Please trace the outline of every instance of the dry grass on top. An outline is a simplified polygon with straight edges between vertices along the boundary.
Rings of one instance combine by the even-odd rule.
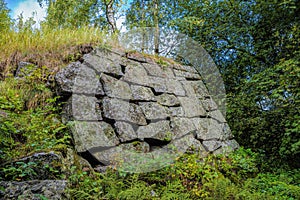
[[[17,65],[20,61],[24,61],[32,63],[41,67],[47,67],[50,71],[55,72],[68,63],[79,59],[82,54],[87,53],[92,50],[92,46],[109,45],[114,44],[113,39],[101,30],[96,28],[84,27],[77,29],[52,29],[49,27],[42,27],[44,28],[33,30],[22,30],[18,32],[12,31],[7,32],[0,35],[0,80],[11,74],[16,70]]]

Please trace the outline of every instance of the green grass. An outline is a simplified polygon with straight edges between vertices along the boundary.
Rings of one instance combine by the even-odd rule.
[[[74,170],[69,180],[69,188],[68,192],[72,199],[167,199],[208,199],[212,200],[219,199],[281,199],[295,200],[300,198],[299,170],[275,172],[271,173],[263,172],[259,172],[256,160],[256,155],[250,150],[241,149],[238,151],[234,152],[227,156],[217,156],[211,155],[206,158],[201,158],[197,155],[193,154],[191,155],[187,154],[181,157],[172,165],[157,171],[147,173],[133,174],[125,174],[110,168],[105,174],[80,172],[80,170]]]
[[[39,66],[45,66],[49,69],[56,71],[69,62],[77,59],[80,54],[80,48],[89,45],[97,46],[104,45],[117,45],[113,37],[108,37],[106,33],[97,28],[88,27],[84,27],[77,29],[66,28],[62,29],[53,29],[50,27],[45,26],[40,29],[25,29],[18,32],[14,31],[10,31],[0,34],[0,75],[5,76],[13,71],[19,61],[26,61],[31,62]]]

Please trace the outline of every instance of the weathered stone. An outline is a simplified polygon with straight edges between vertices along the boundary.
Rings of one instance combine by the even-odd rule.
[[[188,81],[184,80],[182,81],[180,81],[186,93],[186,96],[189,97],[199,97],[195,92],[195,91],[191,84],[192,81]]]
[[[132,97],[133,95],[132,99],[135,100],[154,101],[155,99],[155,97],[151,89],[150,88],[137,85],[131,85]]]
[[[134,63],[136,64],[127,65],[126,68],[125,75],[119,80],[124,80],[128,82],[137,84],[142,85],[148,85],[148,80],[149,78],[146,71],[142,65],[138,63]]]
[[[234,150],[239,148],[239,145],[236,140],[233,139],[231,140],[224,141],[224,145],[222,146],[227,146],[232,148]]]
[[[214,110],[208,113],[208,114],[210,117],[215,119],[222,123],[225,123],[226,121],[226,120],[223,115],[220,111],[221,110]]]
[[[74,80],[74,84],[72,90],[73,93],[86,94],[98,95],[102,95],[104,94],[103,91],[101,84],[99,81],[99,77],[95,72],[94,70],[84,65],[80,64],[79,65],[79,69],[77,74]]]
[[[77,168],[77,169],[81,170],[85,169],[89,169],[89,171],[92,171],[93,169],[89,162],[85,159],[78,155],[75,151],[76,150],[70,149],[72,148],[67,148],[65,152],[67,152],[66,153],[63,158],[63,162],[62,160],[63,165],[61,167],[64,174],[68,176],[69,175],[71,174],[70,169],[72,166],[76,166]]]
[[[141,63],[145,63],[149,61],[151,59],[148,59],[140,53],[138,52],[127,52],[126,55],[127,58],[131,60],[137,61]]]
[[[185,77],[186,79],[201,80],[201,76],[197,73],[193,73],[185,71],[181,71],[181,70],[174,69],[175,76],[180,77]]]
[[[201,104],[201,103],[198,98],[194,97],[178,97],[179,100],[182,107],[184,111],[185,117],[193,117],[206,116],[206,112],[203,108]]]
[[[92,155],[103,164],[106,165],[120,164],[120,162],[123,162],[131,158],[127,156],[130,155],[130,152],[139,153],[145,153],[150,151],[150,145],[145,142],[134,141],[136,142],[121,144],[115,147],[107,148],[96,148],[93,152],[92,150]]]
[[[95,97],[82,95],[77,94],[73,94],[72,96],[66,104],[64,109],[63,116],[65,119],[69,120],[90,121],[95,121],[102,120],[101,112],[98,101]]]
[[[169,110],[171,116],[174,117],[184,117],[184,111],[182,107],[170,107]]]
[[[149,75],[147,85],[153,88],[154,89],[156,93],[163,93],[167,92],[167,89],[166,80],[160,77],[150,77]]]
[[[117,121],[114,126],[115,126],[117,132],[119,136],[118,136],[121,142],[131,141],[132,140],[137,139],[137,135],[133,128],[129,123]]]
[[[234,140],[226,140],[228,141],[223,141],[221,144],[221,148],[218,149],[213,152],[213,153],[217,155],[218,154],[226,154],[232,152],[232,151],[237,149],[239,148],[239,144]]]
[[[223,137],[226,141],[228,139],[233,139],[234,136],[232,135],[229,125],[226,123],[222,123]]]
[[[174,64],[172,67],[175,69],[183,71],[192,73],[197,74],[198,72],[193,66],[183,65],[178,64]]]
[[[125,121],[140,125],[147,125],[146,120],[143,113],[141,109],[138,105],[117,99],[104,97],[103,102],[103,111],[104,117],[120,121]]]
[[[211,140],[207,141],[203,141],[203,146],[210,152],[212,152],[216,150],[222,146],[222,143],[220,141],[214,140]]]
[[[140,126],[137,131],[138,138],[142,139],[145,138],[151,138],[165,141],[169,141],[172,139],[172,135],[169,124],[169,121],[165,120],[160,121],[155,123],[150,123],[149,125],[145,126]]]
[[[185,90],[184,90],[182,85],[181,82],[178,81],[174,79],[166,79],[166,84],[167,88],[166,92],[169,93],[176,94],[174,95],[181,96],[186,96],[186,94]]]
[[[162,105],[169,106],[176,106],[180,105],[180,103],[177,98],[177,97],[172,94],[168,94],[164,93],[164,94],[157,96],[156,97],[157,102]]]
[[[102,122],[90,122],[76,121],[71,127],[74,140],[76,149],[79,152],[84,152],[94,147],[109,147],[117,145],[119,141],[112,127],[108,123]]]
[[[165,166],[171,162],[169,159],[174,160],[177,154],[168,144],[175,146],[182,153],[187,150],[193,152],[200,152],[201,156],[209,152],[216,153],[227,149],[232,150],[231,146],[235,146],[234,142],[228,143],[233,137],[223,115],[219,112],[217,104],[212,100],[205,85],[196,69],[191,66],[184,66],[173,63],[166,67],[159,65],[140,53],[109,50],[100,50],[96,50],[82,58],[83,65],[79,62],[69,66],[69,74],[64,73],[56,76],[58,89],[66,100],[74,90],[74,84],[80,91],[73,95],[75,100],[63,107],[64,114],[72,117],[66,117],[66,121],[79,120],[83,123],[73,127],[72,131],[76,150],[84,155],[90,153],[103,165],[121,163],[126,160],[131,163],[130,170],[135,169],[140,172],[141,168],[132,166],[139,164],[144,165],[148,162],[156,163],[156,167],[161,164]],[[142,172],[153,169],[153,165],[149,167]],[[157,163],[163,157],[163,163]],[[162,148],[157,148],[158,144]],[[125,170],[130,169],[125,166]],[[87,123],[92,121],[94,124]],[[140,152],[135,154],[131,152]],[[73,117],[74,112],[76,117]]]
[[[197,139],[204,140],[208,140],[215,139],[219,140],[224,139],[223,126],[223,124],[219,124],[216,120],[209,118],[194,118],[192,120],[197,129]]]
[[[139,104],[146,118],[147,119],[151,120],[160,119],[166,119],[168,116],[168,112],[166,108],[162,106],[157,103],[153,102],[140,102]]]
[[[24,178],[32,180],[36,179],[43,180],[50,179],[56,176],[50,169],[51,168],[55,169],[60,172],[61,168],[57,165],[62,162],[62,157],[60,154],[53,152],[42,152],[38,153],[35,153],[32,155],[20,158],[16,160],[6,163],[0,165],[0,168],[15,168],[21,170],[26,165],[31,168],[31,172],[26,173],[26,177],[24,177]],[[9,172],[3,171],[1,169],[0,173],[0,177],[3,177],[4,180],[12,180],[12,177],[13,178]],[[34,163],[31,165],[27,163],[29,163]]]
[[[70,94],[74,92],[77,93],[91,94],[98,95],[104,95],[104,93],[101,85],[94,71],[79,62],[74,62],[76,63],[72,63],[63,69],[55,75],[55,81],[57,86],[56,89],[57,94],[61,96],[70,96]]]
[[[34,180],[30,181],[25,181],[21,182],[11,181],[7,182],[3,181],[0,181],[0,188],[5,188],[4,192],[0,190],[0,199],[23,199],[38,200],[42,199],[41,196],[43,196],[43,199],[54,200],[56,200],[67,199],[65,191],[67,187],[67,181],[65,180]]]
[[[155,64],[153,64],[143,63],[143,65],[147,71],[150,76],[160,77],[165,78],[175,78],[174,74],[171,67],[163,67],[159,65]]]
[[[173,146],[177,151],[182,152],[190,151],[199,153],[200,155],[206,153],[206,151],[201,142],[195,139],[191,131],[190,133],[183,136],[179,138],[177,138],[171,141],[171,143],[167,146],[171,147]]]
[[[87,54],[83,56],[84,61],[83,63],[92,68],[96,70],[97,73],[105,72],[106,73],[115,75],[119,76],[123,75],[123,74],[120,61],[113,61],[105,57],[101,57],[95,56],[88,54]]]
[[[117,49],[108,49],[100,48],[102,49],[98,48],[100,49],[95,49],[91,54],[99,57],[102,58],[104,57],[109,59],[113,61],[119,61],[121,60],[124,55],[125,57],[125,52],[123,50]]]
[[[210,96],[210,98],[206,97],[205,99],[201,100],[203,106],[206,111],[213,111],[218,109],[218,106],[215,102]]]
[[[209,93],[206,87],[202,81],[190,81],[191,86],[194,88],[195,92],[197,97],[205,99],[203,98],[207,97],[211,97],[209,95]]]
[[[124,99],[131,99],[132,97],[131,89],[130,88],[129,84],[125,82],[112,77],[105,74],[101,74],[101,81],[103,84],[104,90],[106,95],[110,97],[114,97]]]
[[[16,72],[15,73],[15,77],[20,78],[28,76],[34,72],[38,67],[38,66],[33,64],[33,63],[26,62],[22,62],[22,61],[18,63]]]
[[[90,149],[90,151],[95,158],[101,163],[104,165],[111,165],[115,163],[115,161],[122,159],[123,151],[120,146],[111,146],[113,147],[103,148],[95,148],[91,151]]]
[[[136,141],[132,143],[121,144],[120,147],[124,150],[128,150],[133,152],[142,153],[146,153],[150,151],[150,146],[149,144],[145,142]]]
[[[196,128],[190,119],[186,118],[174,117],[175,118],[171,119],[171,132],[174,134],[177,139],[187,134],[189,134],[193,131],[196,131]]]

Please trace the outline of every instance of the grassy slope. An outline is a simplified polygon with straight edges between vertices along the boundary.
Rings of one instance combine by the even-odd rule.
[[[25,30],[18,33],[10,32],[0,35],[0,72],[2,79],[0,85],[0,162],[4,162],[39,151],[57,150],[62,152],[69,145],[70,137],[65,125],[59,121],[59,106],[55,103],[56,99],[50,89],[44,85],[47,78],[69,62],[77,60],[85,47],[89,45],[107,45],[112,44],[105,34],[98,30],[90,28],[84,28],[77,30],[66,29],[57,31],[47,28],[34,31]],[[71,170],[72,174],[69,178],[69,193],[73,199],[203,199],[300,199],[299,170],[289,170],[285,169],[269,170],[260,157],[249,150],[240,149],[230,155],[217,157],[212,155],[202,160],[196,155],[184,155],[176,160],[173,165],[154,172],[142,174],[128,174],[109,169],[106,174],[100,174],[93,172],[83,172],[75,165]],[[32,75],[24,79],[15,79],[11,77],[19,61],[28,61],[40,66]],[[9,176],[0,177],[0,179],[26,180],[27,176],[10,169],[5,169],[13,173]],[[264,168],[272,172],[265,172]]]

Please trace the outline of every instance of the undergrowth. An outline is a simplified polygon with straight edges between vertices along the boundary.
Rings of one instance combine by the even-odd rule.
[[[181,199],[284,199],[300,199],[299,170],[287,170],[283,172],[276,172],[270,173],[264,172],[260,172],[256,162],[256,154],[250,150],[241,148],[241,149],[226,156],[217,156],[211,155],[206,158],[201,158],[195,154],[186,154],[178,159],[171,165],[158,171],[136,174],[126,174],[124,177],[124,173],[111,168],[103,174],[93,172],[89,173],[76,170],[73,167],[73,172],[69,179],[69,185],[68,194],[71,199],[153,199],[162,200]]]

